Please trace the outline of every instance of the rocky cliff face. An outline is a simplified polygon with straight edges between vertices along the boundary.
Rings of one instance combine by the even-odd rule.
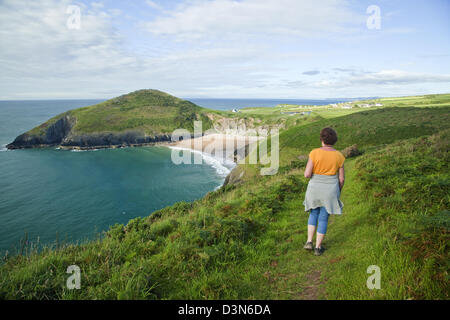
[[[119,146],[125,146],[140,145],[159,142],[167,142],[171,141],[171,136],[168,134],[164,134],[153,136],[146,136],[144,133],[136,131],[124,131],[126,132],[112,133],[97,133],[77,135],[78,134],[70,134],[62,141],[61,146],[66,147],[94,148],[98,147]]]
[[[9,149],[32,148],[35,147],[57,145],[61,143],[64,138],[69,134],[77,120],[69,115],[65,115],[59,119],[51,125],[46,129],[45,134],[35,134],[25,133],[17,137],[12,143],[7,145],[8,150]]]
[[[45,138],[47,144],[58,144],[62,142],[62,141],[71,131],[76,122],[76,118],[66,115],[58,120],[52,125],[48,128],[46,133]]]
[[[76,122],[76,118],[69,115],[65,115],[48,127],[43,134],[35,134],[25,133],[17,137],[11,144],[7,145],[8,149],[32,148],[39,147],[60,146],[70,148],[95,148],[115,146],[122,146],[139,145],[165,141],[166,142],[171,140],[170,134],[164,134],[153,136],[146,136],[143,132],[135,131],[129,131],[113,133],[106,132],[87,134],[78,134],[72,130]]]
[[[283,120],[282,122],[269,125],[263,124],[261,120],[250,117],[246,118],[228,118],[211,114],[208,114],[208,118],[213,121],[213,127],[217,132],[227,134],[245,133],[248,129],[257,132],[261,130],[265,130],[269,131],[272,129],[281,129],[285,128],[285,124]]]

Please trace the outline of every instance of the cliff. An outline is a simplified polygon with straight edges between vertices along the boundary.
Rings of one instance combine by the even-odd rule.
[[[25,133],[21,134],[11,143],[7,145],[7,149],[13,149],[58,146],[69,148],[90,148],[141,145],[171,140],[171,133],[178,128],[183,128],[193,133],[193,121],[198,120],[202,121],[203,130],[211,129],[212,125],[211,115],[218,114],[218,112],[203,108],[188,101],[177,98],[157,90],[139,90],[92,106],[71,110],[57,116]]]

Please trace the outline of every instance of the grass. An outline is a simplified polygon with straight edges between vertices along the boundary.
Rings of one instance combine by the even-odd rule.
[[[449,145],[446,137],[449,129],[432,136],[402,141],[387,146],[375,152],[366,154],[347,164],[350,173],[343,196],[343,200],[347,207],[345,214],[335,220],[327,239],[330,244],[333,263],[327,265],[324,274],[328,279],[326,288],[328,296],[341,299],[448,299],[449,290],[448,283],[448,244],[450,239],[448,225],[450,221],[448,185],[450,181],[448,166],[449,160],[448,155]],[[381,290],[367,290],[365,283],[368,276],[366,270],[369,265],[378,265],[381,270]]]
[[[379,103],[383,104],[383,107],[446,107],[450,106],[450,94],[429,94],[431,95],[411,96],[404,97],[384,98],[376,99],[354,102],[357,103]]]
[[[30,136],[45,136],[50,125],[51,125],[67,114],[77,120],[71,132],[72,135],[88,135],[94,133],[140,132],[150,136],[156,136],[162,134],[170,134],[176,129],[185,129],[192,133],[194,121],[201,121],[203,131],[213,128],[214,124],[223,119],[233,119],[238,121],[251,122],[255,121],[257,125],[272,124],[272,125],[286,121],[282,116],[264,115],[256,113],[251,115],[213,110],[198,106],[191,102],[178,98],[157,90],[140,90],[91,106],[84,107],[68,111],[54,117],[27,132]]]
[[[448,299],[449,181],[448,162],[449,107],[429,108],[394,107],[383,109],[357,112],[333,118],[318,117],[311,122],[294,123],[280,134],[280,170],[276,176],[261,176],[255,173],[258,165],[240,165],[236,171],[246,173],[238,183],[225,186],[192,203],[181,202],[155,212],[147,217],[133,219],[126,225],[115,225],[98,240],[80,245],[67,245],[59,248],[8,257],[0,268],[0,298],[7,299],[344,299]],[[324,245],[328,249],[323,256],[316,257],[302,248],[306,237],[307,216],[302,204],[307,182],[303,175],[305,160],[297,159],[318,145],[317,137],[319,129],[325,125],[335,127],[339,134],[338,149],[357,143],[363,154],[346,160],[347,180],[341,197],[345,205],[343,216],[332,216]],[[67,267],[73,263],[81,268],[81,290],[65,289]],[[366,285],[367,269],[372,264],[381,268],[381,290],[369,290]]]
[[[55,117],[28,132],[30,135],[45,135],[46,128],[66,114],[76,118],[76,123],[73,129],[73,134],[85,134],[103,132],[122,132],[131,130],[143,132],[148,135],[155,135],[165,133],[171,133],[178,128],[184,128],[193,132],[193,120],[201,120],[203,124],[203,129],[206,130],[212,127],[212,121],[207,116],[208,112],[214,115],[220,114],[220,112],[202,108],[190,102],[172,96],[163,92],[155,90],[139,90],[95,105],[71,110]]]

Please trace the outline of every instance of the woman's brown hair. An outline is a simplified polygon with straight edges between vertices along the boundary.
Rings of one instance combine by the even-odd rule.
[[[325,127],[327,128],[323,128],[320,133],[320,137],[321,141],[328,145],[334,145],[337,141],[337,134],[335,130],[329,127]]]

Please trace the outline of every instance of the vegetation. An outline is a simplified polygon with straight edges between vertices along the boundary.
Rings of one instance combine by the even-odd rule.
[[[76,118],[76,123],[73,129],[74,134],[85,134],[101,132],[122,132],[126,130],[142,131],[146,134],[153,135],[164,133],[169,133],[178,128],[184,128],[193,132],[193,120],[201,120],[205,130],[211,128],[211,121],[206,115],[207,112],[218,113],[217,112],[200,107],[188,101],[183,100],[157,90],[139,90],[95,105],[72,110],[51,119],[47,122],[31,130],[29,134],[45,134],[45,128],[46,128],[64,115],[69,115]]]
[[[385,107],[422,107],[446,107],[450,106],[450,94],[428,94],[430,95],[412,96],[401,97],[389,98],[382,98],[362,101],[354,102],[360,104],[368,103],[369,104],[381,103]]]
[[[264,115],[258,114],[252,115],[207,109],[157,90],[139,90],[95,105],[67,111],[50,119],[46,122],[19,136],[11,143],[7,145],[8,149],[60,146],[67,148],[88,148],[127,146],[135,146],[170,140],[171,134],[177,129],[185,129],[194,134],[194,121],[200,121],[202,125],[201,130],[204,132],[213,128],[220,132],[238,126],[242,128],[279,127],[283,128],[293,123],[278,115]]]
[[[193,121],[202,121],[202,129],[207,130],[213,127],[213,123],[219,119],[225,118],[239,120],[256,120],[257,124],[274,124],[285,121],[284,117],[256,114],[252,115],[213,110],[198,106],[191,102],[178,98],[157,90],[140,90],[94,105],[71,110],[56,116],[27,132],[31,135],[45,136],[47,128],[66,115],[75,118],[76,122],[72,130],[72,134],[78,135],[107,132],[114,132],[137,131],[153,136],[161,134],[170,134],[176,129],[182,128],[193,132]]]
[[[260,165],[240,165],[233,174],[244,173],[238,182],[226,185],[193,203],[180,202],[144,217],[131,220],[127,225],[115,225],[98,240],[79,245],[70,245],[5,258],[0,270],[0,298],[9,299],[307,299],[448,299],[448,251],[450,218],[449,205],[449,107],[393,107],[367,110],[330,118],[318,116],[295,122],[280,134],[280,168],[277,175],[261,176],[257,173]],[[302,175],[308,152],[318,145],[318,131],[324,126],[333,126],[339,133],[338,150],[357,144],[357,151],[346,160],[346,183],[341,198],[345,205],[343,216],[332,216],[324,245],[327,249],[323,256],[317,257],[302,248],[306,238],[307,215],[302,204],[307,181]],[[81,290],[66,289],[67,267],[74,264],[81,268]],[[381,290],[369,290],[366,285],[369,265],[378,265],[381,270]]]

